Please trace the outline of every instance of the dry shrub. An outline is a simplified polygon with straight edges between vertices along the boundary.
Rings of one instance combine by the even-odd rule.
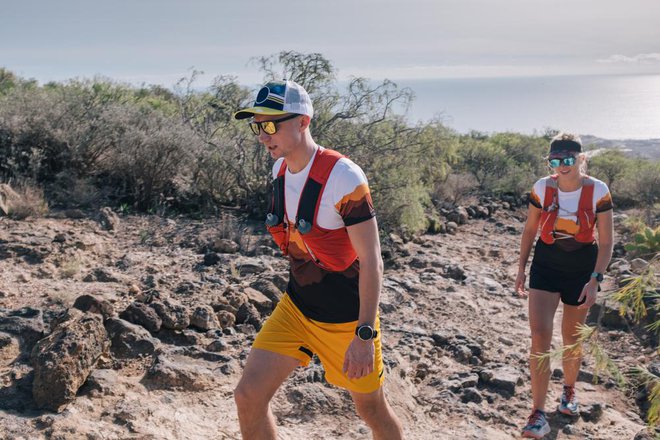
[[[3,191],[3,199],[6,192],[12,196],[2,201],[7,205],[2,209],[6,211],[7,215],[12,218],[18,220],[22,220],[31,217],[43,217],[48,211],[48,205],[44,197],[44,194],[42,189],[30,183],[24,183],[16,186],[15,192],[9,185],[2,185],[4,189],[9,188],[11,193]]]
[[[48,199],[51,203],[51,206],[65,207],[92,208],[101,204],[103,199],[103,195],[92,178],[82,178],[74,176],[66,172],[58,174],[55,178],[54,184],[49,186]]]
[[[109,105],[104,115],[105,123],[115,128],[116,142],[98,161],[99,170],[105,179],[104,186],[112,186],[116,191],[115,195],[118,199],[134,203],[139,209],[144,210],[155,207],[174,193],[175,181],[188,171],[197,140],[192,132],[179,121],[153,110],[117,105]]]
[[[436,184],[436,187],[433,199],[437,202],[449,202],[455,205],[459,204],[463,200],[477,189],[478,184],[474,176],[468,173],[461,173],[455,174],[453,173],[448,175],[444,182]]]
[[[62,263],[60,273],[62,278],[68,279],[72,278],[79,273],[80,273],[82,264],[79,258],[73,258]]]

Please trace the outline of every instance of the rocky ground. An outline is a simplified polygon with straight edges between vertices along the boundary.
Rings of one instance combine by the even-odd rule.
[[[270,238],[228,216],[206,221],[148,216],[121,216],[105,211],[98,217],[74,211],[19,222],[0,216],[0,439],[232,439],[240,437],[232,394],[257,329],[276,303],[287,280],[287,263],[273,248]],[[524,210],[493,204],[490,208],[477,207],[445,213],[446,221],[436,228],[446,232],[405,240],[391,234],[382,245],[386,268],[381,305],[387,395],[404,425],[408,439],[516,439],[531,407],[527,361],[529,345],[526,300],[513,294],[519,236],[523,226]],[[283,439],[370,439],[368,428],[356,416],[348,393],[325,383],[321,366],[315,361],[307,369],[299,369],[276,394],[273,405]],[[643,439],[644,424],[635,394],[617,389],[609,379],[593,384],[593,359],[586,359],[577,387],[582,404],[581,416],[573,419],[551,411],[552,439]],[[594,306],[592,320],[602,309],[606,326],[598,337],[623,367],[640,363],[658,369],[655,342],[634,331],[605,305]],[[555,361],[548,406],[553,409],[561,391],[560,363]],[[613,276],[636,269],[620,258],[614,262]],[[561,309],[557,315],[554,346],[559,347]],[[610,276],[604,286],[611,291],[618,280]]]

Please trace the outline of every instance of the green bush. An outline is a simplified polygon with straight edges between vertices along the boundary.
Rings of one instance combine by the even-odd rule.
[[[48,83],[42,86],[0,68],[0,181],[30,180],[43,189],[50,206],[94,208],[109,204],[131,211],[174,209],[183,212],[217,212],[225,205],[261,218],[269,203],[272,160],[246,125],[231,118],[237,109],[251,104],[255,91],[244,88],[232,77],[219,75],[211,86],[201,91],[194,85],[199,73],[194,71],[171,90],[158,86],[135,87],[101,78]],[[282,52],[254,60],[266,80],[288,77],[305,86],[314,102],[315,114],[311,128],[315,140],[321,145],[341,151],[361,166],[368,177],[380,224],[386,230],[404,229],[411,233],[425,230],[425,215],[436,202],[458,203],[469,195],[525,194],[536,179],[548,173],[544,158],[552,131],[532,136],[515,133],[479,133],[458,134],[438,120],[411,125],[399,111],[404,111],[413,104],[413,92],[390,81],[377,82],[355,77],[341,90],[332,63],[319,53]],[[626,201],[649,208],[659,201],[659,163],[626,158],[619,152],[609,151],[591,158],[591,172],[611,184],[616,204]]]
[[[589,174],[605,182],[611,190],[616,185],[624,175],[629,170],[632,165],[633,160],[625,156],[624,152],[617,150],[607,150],[595,155],[588,160],[588,166]]]
[[[621,185],[618,186],[618,190],[626,197],[634,201],[639,206],[651,210],[656,203],[660,202],[660,162],[636,159],[626,171],[621,180]]]

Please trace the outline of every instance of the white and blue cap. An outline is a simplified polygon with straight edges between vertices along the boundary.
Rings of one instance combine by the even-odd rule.
[[[253,106],[239,111],[234,114],[234,118],[239,120],[244,119],[258,115],[278,115],[290,113],[305,115],[313,118],[313,107],[311,99],[305,89],[294,81],[286,80],[284,81],[273,81],[266,84],[259,90]]]

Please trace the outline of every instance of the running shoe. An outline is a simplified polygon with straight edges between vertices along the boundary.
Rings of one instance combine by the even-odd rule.
[[[571,416],[575,416],[578,415],[578,402],[576,398],[574,386],[564,385],[562,395],[558,407],[558,411],[563,414]]]
[[[530,415],[528,419],[527,424],[523,429],[522,434],[523,437],[528,438],[540,439],[551,431],[551,429],[546,419],[545,413],[542,411],[537,409]]]

